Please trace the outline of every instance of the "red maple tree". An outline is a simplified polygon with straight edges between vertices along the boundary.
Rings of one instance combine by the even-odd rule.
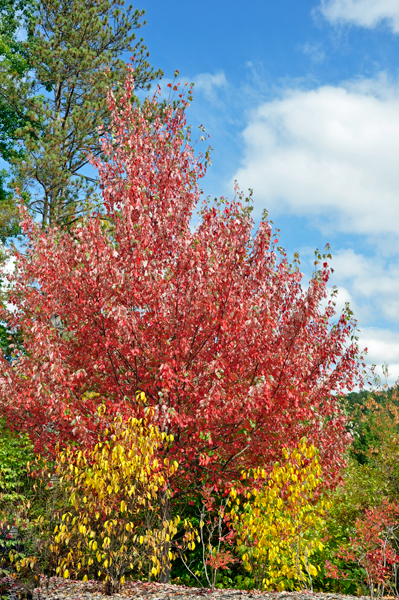
[[[185,122],[186,95],[181,94],[179,106],[161,105],[155,96],[140,108],[132,107],[133,74],[129,73],[121,99],[108,95],[114,133],[103,140],[105,162],[95,162],[100,174],[105,213],[85,219],[68,232],[56,228],[43,232],[25,213],[22,227],[29,241],[25,254],[15,251],[16,269],[10,277],[12,314],[3,309],[3,318],[23,333],[23,351],[16,351],[11,365],[3,359],[0,386],[0,409],[11,425],[28,432],[38,450],[53,451],[57,442],[71,439],[90,445],[107,422],[98,418],[97,406],[106,404],[106,417],[141,415],[146,407],[135,397],[138,390],[145,392],[147,403],[155,408],[155,422],[161,429],[173,434],[175,442],[164,451],[180,463],[178,487],[194,481],[230,482],[243,470],[278,459],[282,446],[291,446],[307,435],[319,449],[326,472],[334,474],[348,440],[336,395],[352,387],[361,375],[361,360],[356,343],[351,340],[355,323],[348,313],[335,320],[332,303],[322,308],[330,272],[327,262],[320,263],[306,290],[301,287],[302,275],[278,252],[270,224],[263,218],[255,232],[254,222],[240,194],[236,200],[203,203],[196,228],[191,223],[200,201],[199,179],[205,174],[207,157],[196,157],[190,143],[190,131]]]

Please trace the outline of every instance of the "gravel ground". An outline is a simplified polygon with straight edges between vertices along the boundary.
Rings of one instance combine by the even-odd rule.
[[[328,593],[292,592],[266,592],[219,589],[212,592],[204,589],[165,584],[139,582],[127,582],[119,593],[112,596],[113,600],[129,600],[135,598],[146,600],[171,600],[175,597],[179,600],[202,600],[207,597],[211,600],[247,600],[260,596],[259,600],[370,600],[368,596],[361,597]],[[92,581],[87,582],[68,580],[62,578],[54,577],[50,579],[48,594],[45,588],[38,588],[33,591],[33,600],[94,600],[110,600],[110,596],[103,595],[103,584]],[[22,588],[12,581],[12,590],[8,596],[9,600],[17,600],[22,597]],[[4,579],[0,581],[5,583],[10,580]]]

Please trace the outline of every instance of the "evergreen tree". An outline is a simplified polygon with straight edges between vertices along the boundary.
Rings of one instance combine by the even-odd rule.
[[[0,54],[1,60],[0,67],[2,71],[7,72],[15,79],[20,79],[26,76],[29,68],[28,63],[28,49],[32,39],[32,24],[33,0],[0,0]],[[28,131],[29,126],[35,128],[35,122],[30,119],[27,111],[22,104],[11,104],[1,88],[0,99],[0,157],[7,162],[23,159],[23,149],[19,142],[18,131],[25,126]],[[7,171],[3,169],[0,173],[0,240],[4,243],[6,238],[19,234],[19,214],[13,201],[13,195],[6,185]],[[18,39],[18,32],[22,27],[26,33],[26,40]]]
[[[106,99],[107,87],[117,92],[120,81],[124,81],[127,67],[121,56],[127,52],[134,56],[136,89],[147,90],[152,80],[162,73],[153,71],[147,61],[148,53],[142,39],[135,40],[135,31],[143,25],[143,11],[123,7],[123,0],[42,0],[31,5],[13,0],[2,0],[5,9],[0,12],[1,53],[4,59],[0,62],[0,154],[12,164],[12,186],[24,192],[24,200],[29,209],[45,228],[58,224],[63,226],[70,224],[92,207],[97,180],[90,172],[89,157],[101,155],[99,129],[100,123],[107,132],[109,117]],[[18,21],[26,31],[26,39],[21,42],[17,41]],[[15,215],[14,201],[0,199],[6,209]],[[11,228],[8,220],[3,226],[3,238]]]

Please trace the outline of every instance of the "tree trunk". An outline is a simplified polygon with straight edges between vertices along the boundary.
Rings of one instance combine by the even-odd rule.
[[[171,573],[171,562],[169,558],[169,553],[171,545],[170,542],[164,542],[163,546],[160,550],[160,554],[161,570],[159,574],[158,579],[160,583],[170,583]],[[161,512],[161,523],[170,521],[171,517],[171,504],[170,499],[168,495],[168,490],[164,490],[166,491],[160,492]]]

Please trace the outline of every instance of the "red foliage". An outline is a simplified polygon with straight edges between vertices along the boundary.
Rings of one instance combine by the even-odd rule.
[[[160,111],[156,96],[140,109],[132,108],[133,74],[128,75],[122,100],[108,96],[114,126],[113,135],[103,140],[106,162],[96,163],[101,177],[105,212],[76,225],[71,233],[56,229],[44,233],[25,214],[23,226],[30,243],[26,255],[15,252],[17,270],[11,277],[14,314],[2,314],[23,332],[25,353],[19,353],[11,366],[4,360],[0,391],[0,407],[12,424],[29,432],[37,450],[53,450],[57,441],[71,438],[89,445],[104,422],[98,421],[96,407],[104,401],[109,419],[119,412],[127,416],[143,414],[144,407],[136,398],[137,389],[145,392],[148,404],[155,407],[156,425],[175,436],[175,444],[166,451],[180,462],[181,479],[204,478],[216,482],[228,482],[243,470],[278,459],[282,446],[293,446],[305,435],[320,449],[325,471],[334,474],[348,440],[344,430],[344,420],[334,395],[353,386],[362,370],[356,343],[350,340],[356,322],[344,314],[333,324],[334,310],[331,304],[321,309],[330,272],[326,262],[304,290],[301,286],[302,275],[276,253],[270,224],[263,219],[256,232],[248,210],[238,201],[205,202],[196,228],[192,228],[192,217],[200,198],[198,183],[207,166],[194,156],[185,122],[185,98],[181,97],[181,106]],[[62,331],[50,322],[56,314],[62,320]]]
[[[385,589],[397,596],[396,579],[395,573],[399,560],[397,552],[399,540],[396,534],[399,527],[399,505],[385,500],[380,506],[365,510],[365,518],[357,519],[355,527],[355,535],[350,538],[348,547],[343,547],[336,553],[337,557],[351,562],[355,562],[365,570],[365,580],[370,590],[372,598],[376,590],[379,596],[383,596]],[[348,578],[334,565],[327,561],[327,572],[329,576],[336,578]]]

